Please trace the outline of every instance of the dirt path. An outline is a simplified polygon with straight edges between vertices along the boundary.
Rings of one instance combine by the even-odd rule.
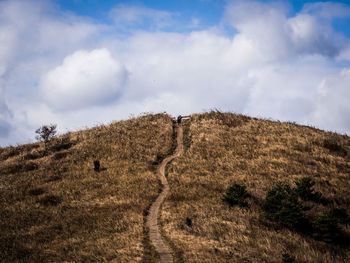
[[[168,163],[175,158],[179,156],[183,153],[183,134],[182,125],[180,124],[177,129],[177,147],[174,154],[165,158],[159,166],[157,171],[158,177],[161,182],[162,186],[162,190],[158,197],[152,205],[149,211],[147,218],[147,226],[149,229],[149,236],[150,240],[155,247],[160,256],[160,263],[166,263],[173,262],[173,258],[171,250],[162,238],[160,232],[159,233],[158,216],[160,207],[169,192],[169,185],[165,176],[165,168]]]

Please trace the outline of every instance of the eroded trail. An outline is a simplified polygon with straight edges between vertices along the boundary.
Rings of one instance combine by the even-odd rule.
[[[157,173],[162,185],[162,190],[158,197],[152,205],[149,211],[147,218],[147,226],[149,229],[149,236],[150,240],[155,247],[160,256],[160,262],[163,263],[173,262],[172,251],[162,238],[159,230],[158,219],[159,210],[161,205],[168,194],[170,190],[169,185],[165,176],[165,168],[167,164],[173,159],[179,156],[183,153],[183,134],[182,125],[180,124],[177,128],[177,147],[174,154],[164,159],[158,168]]]

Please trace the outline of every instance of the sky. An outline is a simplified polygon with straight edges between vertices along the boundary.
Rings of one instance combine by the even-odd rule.
[[[214,109],[282,121],[290,121],[344,134],[350,134],[350,1],[293,1],[215,0],[127,1],[105,0],[0,0],[0,146],[15,145],[34,141],[36,129],[42,125],[56,123],[60,134],[131,117],[150,112],[166,112],[174,116],[201,112]]]

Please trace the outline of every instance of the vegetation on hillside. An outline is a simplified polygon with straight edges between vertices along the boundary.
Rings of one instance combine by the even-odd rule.
[[[191,120],[183,120],[184,144],[185,153],[171,162],[167,167],[166,175],[170,186],[170,193],[160,211],[161,232],[174,250],[175,262],[350,262],[349,241],[350,229],[348,216],[350,212],[350,137],[290,123],[284,123],[253,118],[241,115],[212,111],[204,114],[193,114]],[[155,167],[174,150],[175,138],[171,116],[162,114],[144,116],[54,137],[46,144],[42,142],[14,147],[0,148],[0,261],[9,262],[71,261],[158,262],[159,258],[148,239],[145,218],[149,207],[160,191]]]
[[[188,123],[189,131],[184,139],[190,142],[187,152],[169,165],[167,171],[171,194],[163,206],[161,217],[164,233],[177,254],[176,262],[350,262],[350,255],[346,239],[350,234],[350,228],[347,222],[350,206],[350,137],[323,131],[311,127],[275,121],[256,119],[241,115],[212,111],[204,114],[194,114]],[[241,202],[246,205],[235,205]],[[190,227],[187,218],[191,219]]]
[[[159,183],[155,173],[157,162],[171,152],[173,146],[171,117],[164,114],[144,116],[67,134],[51,139],[49,144],[43,142],[0,149],[0,262],[7,262],[94,262],[108,261],[123,262],[148,261],[157,262],[157,256],[147,240],[147,231],[144,226],[145,214],[149,206],[159,192]]]

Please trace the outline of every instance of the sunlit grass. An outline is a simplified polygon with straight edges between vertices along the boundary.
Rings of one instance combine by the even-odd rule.
[[[281,262],[284,254],[294,256],[297,262],[348,262],[350,257],[348,249],[326,243],[290,230],[264,217],[261,205],[268,191],[279,181],[294,186],[296,180],[309,176],[316,182],[315,187],[329,203],[316,205],[306,213],[312,217],[325,208],[337,207],[345,208],[350,215],[350,137],[290,123],[276,122],[227,113],[211,112],[192,115],[191,120],[183,120],[185,154],[173,160],[167,167],[166,173],[170,186],[170,193],[162,207],[160,217],[161,231],[174,251],[175,262]],[[0,148],[0,262],[24,261],[28,262],[53,261],[83,262],[89,261],[140,262],[157,262],[159,258],[147,239],[145,216],[147,209],[159,193],[159,184],[155,169],[162,159],[174,150],[174,137],[171,117],[163,114],[147,115],[64,135],[52,141],[49,152],[45,153],[43,143],[37,143],[15,147]],[[229,187],[236,183],[246,187],[247,194],[244,198],[248,206],[230,206],[224,199]],[[97,159],[100,163],[100,172],[94,171],[94,163]],[[350,229],[347,225],[341,230],[350,235]]]
[[[171,117],[164,114],[144,116],[67,134],[52,141],[49,153],[45,156],[43,143],[4,148],[0,148],[0,203],[0,261],[9,262],[17,261],[46,262],[68,261],[73,262],[99,261],[138,262],[146,258],[151,260],[156,256],[147,242],[146,230],[144,228],[144,214],[150,204],[158,195],[159,185],[155,171],[157,161],[170,153],[173,146]],[[94,160],[100,160],[101,172],[94,171]]]
[[[186,125],[190,126],[185,141],[191,142],[188,150],[168,166],[167,172],[171,193],[163,206],[161,218],[165,234],[178,255],[177,260],[185,262],[282,262],[282,254],[287,253],[296,257],[296,262],[346,262],[350,258],[349,250],[328,244],[286,229],[264,218],[261,206],[267,192],[276,182],[283,182],[294,186],[294,181],[309,175],[316,181],[315,190],[323,193],[324,197],[330,201],[327,207],[335,206],[345,208],[349,215],[350,201],[350,137],[327,132],[309,127],[292,124],[249,118],[245,116],[218,112],[212,112],[203,114],[195,114]],[[222,200],[227,190],[234,182],[246,186],[250,197],[246,199],[249,205],[246,209],[238,206],[231,207]],[[318,206],[308,212],[313,213],[324,206]],[[349,226],[342,230],[350,234]],[[187,218],[191,219],[191,227],[187,223]]]

